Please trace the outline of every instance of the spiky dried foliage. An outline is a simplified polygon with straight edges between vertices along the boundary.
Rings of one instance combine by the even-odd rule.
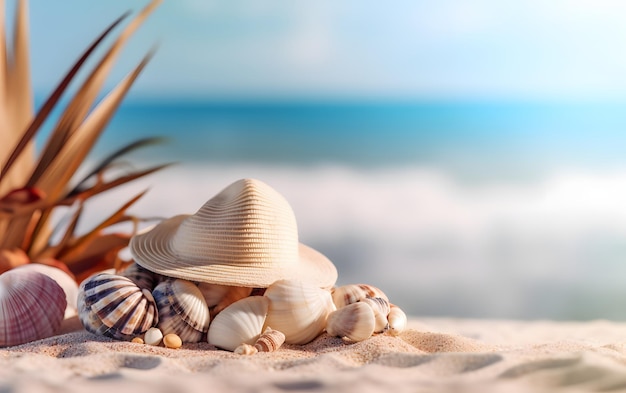
[[[26,0],[17,0],[15,28],[10,52],[5,31],[4,0],[0,1],[0,273],[18,265],[34,261],[53,264],[69,271],[80,281],[94,271],[115,267],[121,263],[117,256],[119,251],[126,246],[132,233],[119,233],[103,231],[110,226],[124,222],[138,222],[136,218],[125,213],[144,193],[134,196],[103,221],[85,233],[78,235],[76,228],[84,209],[84,202],[106,191],[163,168],[158,166],[117,176],[112,180],[105,180],[119,157],[155,141],[151,139],[144,139],[123,147],[106,158],[82,179],[75,181],[76,174],[131,86],[147,63],[153,52],[148,52],[141,62],[103,98],[97,102],[105,80],[127,40],[161,1],[153,0],[127,24],[79,86],[53,128],[40,154],[36,156],[33,139],[84,63],[123,20],[128,17],[127,13],[111,24],[80,57],[43,104],[38,112],[34,115],[28,47],[28,12]],[[69,223],[55,231],[60,232],[53,244],[52,214],[58,208],[71,206]]]

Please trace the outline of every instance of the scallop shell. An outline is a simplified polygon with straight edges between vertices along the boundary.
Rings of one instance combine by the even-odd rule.
[[[39,272],[14,269],[0,275],[0,346],[11,346],[26,343],[54,335],[59,328],[63,319],[67,303],[63,289],[51,278]]]
[[[158,322],[158,315],[155,301],[148,290],[140,288],[129,278],[109,273],[99,273],[84,280],[79,287],[77,301],[79,318],[85,329],[93,333],[107,336],[115,339],[130,340],[135,336],[143,334]]]
[[[384,293],[383,291],[376,287],[366,284],[350,284],[345,286],[336,287],[331,290],[333,301],[337,309],[341,308],[347,305],[358,302],[358,301],[367,297],[379,297],[389,301],[388,297]]]
[[[201,282],[197,285],[204,297],[208,307],[212,310],[212,316],[216,315],[228,306],[236,301],[251,295],[253,288],[221,285]]]
[[[149,290],[151,292],[157,284],[161,281],[164,276],[159,275],[150,271],[150,270],[144,268],[136,263],[132,263],[125,269],[118,274],[120,275],[129,278],[141,288]]]
[[[228,350],[233,351],[243,343],[253,345],[262,333],[264,324],[269,307],[270,300],[263,296],[251,296],[239,300],[227,307],[215,317],[209,328],[208,335],[208,342],[216,347]]]
[[[368,304],[374,312],[375,318],[375,327],[374,332],[378,333],[382,332],[387,329],[389,325],[387,317],[390,311],[390,306],[388,301],[382,298],[378,297],[373,298],[369,297],[360,300],[360,302]]]
[[[275,351],[280,348],[285,341],[285,335],[281,332],[268,326],[257,340],[254,345],[258,352],[271,352]]]
[[[162,330],[163,334],[175,333],[186,343],[193,343],[201,341],[204,339],[210,323],[210,315],[208,307],[201,292],[195,284],[189,281],[180,279],[167,279],[156,286],[152,294],[157,304],[159,319],[158,327]]]
[[[77,315],[77,305],[78,285],[74,279],[74,278],[64,271],[58,268],[40,263],[29,263],[18,267],[14,269],[19,270],[35,271],[43,274],[55,280],[63,290],[66,296],[67,305],[65,311],[64,318],[66,319]]]
[[[394,336],[401,334],[405,329],[407,325],[407,317],[401,308],[393,304],[390,304],[390,311],[387,317],[389,325],[388,333]]]
[[[321,289],[318,287],[295,280],[279,280],[268,287],[264,295],[270,299],[270,305],[265,326],[270,326],[284,333],[286,337],[285,342],[289,344],[304,344],[311,341],[323,332],[328,314],[335,309],[331,296],[329,291]]]
[[[331,336],[344,337],[351,341],[362,341],[368,338],[373,334],[375,327],[375,319],[374,312],[368,304],[361,302],[357,302],[346,306],[337,310],[329,315],[326,328],[327,333]]]

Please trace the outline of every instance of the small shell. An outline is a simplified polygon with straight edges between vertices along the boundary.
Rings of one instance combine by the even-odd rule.
[[[163,338],[163,334],[161,330],[154,327],[147,330],[144,336],[144,340],[147,345],[158,346],[161,342]]]
[[[270,298],[270,305],[265,326],[270,326],[284,333],[286,337],[285,342],[289,344],[305,344],[311,341],[323,332],[328,314],[335,309],[329,292],[318,287],[295,280],[278,280],[267,288],[264,296]]]
[[[14,269],[21,270],[37,271],[55,280],[63,290],[65,292],[67,305],[64,317],[66,319],[77,315],[77,302],[76,302],[78,291],[78,286],[74,278],[64,271],[58,268],[40,263],[29,263],[16,268]]]
[[[383,291],[376,287],[366,284],[350,284],[345,286],[336,287],[331,290],[333,301],[337,309],[341,308],[347,305],[358,302],[358,301],[367,297],[379,297],[389,301],[388,297],[385,295]]]
[[[254,344],[261,334],[268,310],[269,306],[269,299],[263,296],[252,296],[240,300],[230,305],[217,315],[209,327],[208,336],[208,342],[216,347],[231,351],[234,351],[242,342],[250,345]]]
[[[204,297],[208,307],[212,309],[212,315],[215,316],[225,308],[236,301],[246,297],[250,296],[253,288],[245,287],[226,286],[226,285],[213,284],[201,282],[197,285]]]
[[[112,338],[129,341],[134,337],[144,333],[158,322],[158,315],[155,301],[149,291],[140,288],[128,278],[108,273],[99,273],[84,280],[79,287],[77,301],[79,317],[85,329],[93,333],[107,336]]]
[[[175,333],[185,342],[190,343],[200,342],[204,339],[209,326],[210,320],[209,310],[202,294],[196,285],[189,281],[178,279],[167,279],[156,286],[152,294],[157,304],[159,319],[158,327],[162,330],[164,334]]]
[[[373,334],[375,326],[375,319],[374,312],[368,304],[361,302],[357,302],[346,306],[337,310],[329,315],[326,328],[327,333],[331,336],[344,337],[351,341],[362,341],[368,338]]]
[[[131,341],[132,343],[143,344],[145,343],[143,339],[140,337],[134,337]]]
[[[275,351],[281,347],[285,340],[285,335],[281,332],[277,330],[272,329],[271,327],[267,327],[263,332],[254,345],[258,352],[271,352]]]
[[[393,304],[390,304],[390,311],[387,317],[389,325],[388,331],[390,335],[396,336],[402,333],[405,329],[407,325],[407,317],[405,313],[397,306]]]
[[[54,335],[59,328],[63,319],[67,303],[63,289],[51,278],[39,272],[14,269],[0,275],[0,346],[11,346],[26,343]]]
[[[240,355],[253,355],[257,353],[259,351],[254,346],[244,343],[235,348],[234,353]]]
[[[382,298],[378,297],[373,298],[368,297],[359,301],[365,303],[371,307],[374,312],[375,318],[375,333],[380,333],[388,328],[388,323],[387,316],[390,311],[390,306],[388,301]]]
[[[182,345],[182,340],[178,335],[172,333],[165,335],[163,338],[163,343],[165,347],[172,349],[177,349],[181,347]]]
[[[163,277],[144,268],[136,263],[132,263],[125,269],[118,274],[132,280],[138,286],[143,289],[146,289],[151,292],[161,279]]]

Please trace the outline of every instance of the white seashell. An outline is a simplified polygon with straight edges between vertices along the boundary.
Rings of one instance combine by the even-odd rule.
[[[222,312],[217,315],[210,325],[208,333],[208,342],[216,347],[227,350],[233,351],[239,346],[244,343],[250,345],[254,344],[261,334],[269,307],[270,300],[263,296],[252,296],[237,301],[224,309]]]
[[[77,302],[79,318],[85,329],[93,333],[107,336],[112,338],[129,341],[134,337],[144,333],[158,322],[158,315],[155,301],[149,291],[140,288],[128,278],[108,273],[98,273],[84,280],[79,287]]]
[[[375,318],[375,326],[374,333],[380,333],[388,328],[388,323],[387,316],[390,311],[390,306],[388,301],[382,298],[378,297],[373,298],[369,297],[360,300],[360,302],[368,304],[374,312]]]
[[[268,326],[257,340],[254,345],[258,352],[271,352],[275,351],[280,348],[285,341],[285,336],[282,332],[273,329]]]
[[[286,337],[285,342],[291,344],[304,344],[311,341],[323,332],[328,314],[335,309],[331,296],[329,291],[321,289],[318,287],[295,280],[279,280],[268,287],[264,295],[270,299],[270,305],[265,324],[284,333]]]
[[[397,306],[393,304],[390,304],[390,311],[387,317],[389,325],[388,331],[390,335],[396,336],[402,333],[406,329],[407,323],[407,317],[405,313]]]
[[[253,355],[257,353],[259,351],[254,346],[244,343],[235,348],[234,353],[240,355]]]
[[[29,263],[16,268],[13,270],[21,270],[36,271],[45,275],[55,280],[63,290],[66,296],[67,308],[66,306],[64,318],[66,319],[77,315],[77,303],[78,285],[73,277],[61,269],[51,266],[39,263]]]
[[[62,322],[67,304],[64,291],[55,280],[39,272],[26,270],[12,269],[0,275],[0,346],[13,346],[52,336],[56,333]]]
[[[374,312],[368,304],[361,302],[357,302],[346,306],[337,310],[329,315],[326,328],[327,333],[331,336],[344,337],[351,341],[362,341],[368,338],[373,334],[375,326],[375,319]]]
[[[181,338],[183,342],[190,343],[200,342],[204,339],[210,323],[210,315],[208,307],[201,292],[195,284],[189,281],[180,279],[167,279],[156,286],[152,293],[157,305],[159,317],[159,322],[157,326],[161,329],[164,334],[175,333]]]
[[[207,305],[212,311],[212,315],[215,316],[225,308],[240,299],[250,296],[253,288],[221,285],[201,282],[198,287],[202,293]]]
[[[138,285],[141,289],[146,289],[151,292],[157,284],[161,281],[164,276],[159,275],[148,270],[144,268],[136,263],[132,263],[125,269],[118,274],[125,277],[130,279]]]
[[[154,327],[147,330],[144,336],[144,340],[145,344],[154,346],[158,346],[161,342],[163,338],[163,334],[161,330],[157,328]]]
[[[384,293],[383,291],[376,287],[366,284],[351,284],[337,287],[336,287],[331,290],[333,301],[337,309],[341,308],[349,304],[355,303],[367,297],[379,297],[389,301],[388,297]]]

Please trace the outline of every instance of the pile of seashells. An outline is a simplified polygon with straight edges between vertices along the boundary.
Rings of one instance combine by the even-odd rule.
[[[166,347],[177,348],[186,343],[206,341],[218,348],[241,354],[275,351],[283,344],[306,344],[324,332],[354,342],[364,340],[377,333],[399,335],[406,327],[407,317],[400,308],[390,303],[386,295],[378,288],[367,285],[347,285],[325,290],[294,279],[277,280],[267,288],[239,287],[195,282],[156,274],[134,263],[119,274],[101,273],[92,276],[81,283],[78,295],[78,313],[83,326],[90,332],[118,339],[158,345],[163,341]]]

